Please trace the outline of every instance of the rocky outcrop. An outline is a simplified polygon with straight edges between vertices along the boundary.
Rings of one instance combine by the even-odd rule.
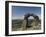
[[[37,15],[28,13],[24,15],[24,21],[22,23],[22,27],[21,25],[22,29],[20,30],[27,30],[28,26],[28,19],[30,16],[34,17],[34,20],[31,24],[34,29],[36,25],[37,26],[39,21],[39,17]]]

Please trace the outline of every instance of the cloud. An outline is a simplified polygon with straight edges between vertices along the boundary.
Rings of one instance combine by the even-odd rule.
[[[12,18],[13,20],[16,19],[24,19],[24,16],[13,16]],[[37,14],[36,14],[39,18],[40,19],[41,19],[41,15]],[[27,19],[33,19],[35,18],[31,16]]]
[[[11,18],[14,20],[15,19],[24,19],[24,16],[16,16]]]
[[[24,19],[24,16],[16,16],[11,18],[14,20],[15,19]],[[28,19],[34,19],[31,15]]]
[[[31,16],[27,19],[33,19],[35,18]]]

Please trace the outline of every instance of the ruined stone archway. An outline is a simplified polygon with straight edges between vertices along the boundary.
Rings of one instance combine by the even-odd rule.
[[[28,13],[24,15],[24,20],[22,26],[22,30],[23,30],[27,29],[28,25],[28,19],[30,16],[34,17],[35,22],[36,21],[39,21],[39,17],[36,15],[32,13],[33,14]],[[36,25],[38,24],[37,22]]]

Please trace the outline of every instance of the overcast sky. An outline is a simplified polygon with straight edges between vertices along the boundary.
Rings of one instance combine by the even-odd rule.
[[[12,6],[12,19],[24,19],[24,14],[29,13],[34,13],[34,14],[39,16],[40,19],[41,15],[41,7],[33,7],[21,6]],[[34,17],[29,17],[32,18]]]

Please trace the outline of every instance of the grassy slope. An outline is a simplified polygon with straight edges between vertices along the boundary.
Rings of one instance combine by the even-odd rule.
[[[21,27],[23,20],[17,19],[19,20],[12,20],[12,31],[17,31],[21,30]],[[28,20],[28,26],[30,26],[30,28],[27,28],[27,30],[37,30],[41,28],[41,25],[38,25],[34,27],[36,28],[31,27],[31,23],[32,23],[33,20]],[[40,24],[40,21],[39,22]]]

